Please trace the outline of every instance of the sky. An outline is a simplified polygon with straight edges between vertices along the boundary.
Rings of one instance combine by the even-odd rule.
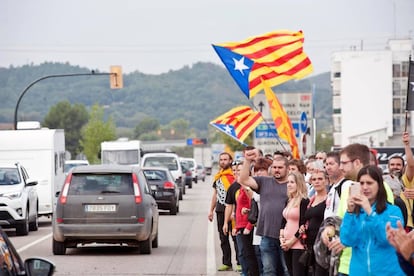
[[[111,65],[121,65],[124,73],[137,71],[148,74],[159,74],[189,66],[200,61],[211,62],[222,65],[211,44],[233,41],[241,41],[253,36],[284,29],[295,31],[302,30],[305,36],[304,49],[314,65],[314,75],[330,71],[330,55],[336,51],[348,50],[352,48],[368,50],[380,50],[385,49],[387,41],[394,38],[410,38],[414,40],[414,0],[237,0],[54,0],[0,0],[0,67],[18,66],[48,62],[67,62],[72,65],[108,72]]]

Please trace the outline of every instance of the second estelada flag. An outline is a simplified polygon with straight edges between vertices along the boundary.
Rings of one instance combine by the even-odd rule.
[[[240,106],[234,108],[210,122],[210,124],[239,142],[242,143],[245,139],[263,120],[261,113],[257,111],[253,111],[251,107],[247,106]]]

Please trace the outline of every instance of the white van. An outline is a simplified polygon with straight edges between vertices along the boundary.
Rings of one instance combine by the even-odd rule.
[[[180,194],[185,194],[185,176],[182,169],[179,157],[177,154],[169,152],[160,152],[156,153],[145,153],[142,158],[141,163],[142,167],[165,167],[169,169],[177,184],[180,188]]]

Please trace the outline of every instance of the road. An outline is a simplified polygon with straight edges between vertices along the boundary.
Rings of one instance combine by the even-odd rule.
[[[52,252],[52,232],[50,219],[41,218],[39,230],[31,233],[27,236],[15,236],[14,230],[6,230],[10,238],[23,259],[36,256],[46,258],[54,262],[57,268],[55,275],[212,275],[229,276],[240,275],[235,272],[216,272],[216,268],[221,265],[221,254],[218,235],[215,222],[211,224],[207,218],[211,195],[211,175],[205,182],[199,181],[198,184],[193,184],[193,189],[186,189],[186,194],[180,204],[180,211],[177,216],[171,216],[161,210],[159,229],[159,248],[154,248],[151,255],[140,255],[138,249],[125,247],[89,245],[67,250],[66,255],[62,256],[55,256]]]

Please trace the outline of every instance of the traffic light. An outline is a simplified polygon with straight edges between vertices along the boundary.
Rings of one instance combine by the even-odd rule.
[[[118,89],[123,88],[122,67],[121,69],[121,66],[111,66],[110,69],[110,88],[113,89]]]

